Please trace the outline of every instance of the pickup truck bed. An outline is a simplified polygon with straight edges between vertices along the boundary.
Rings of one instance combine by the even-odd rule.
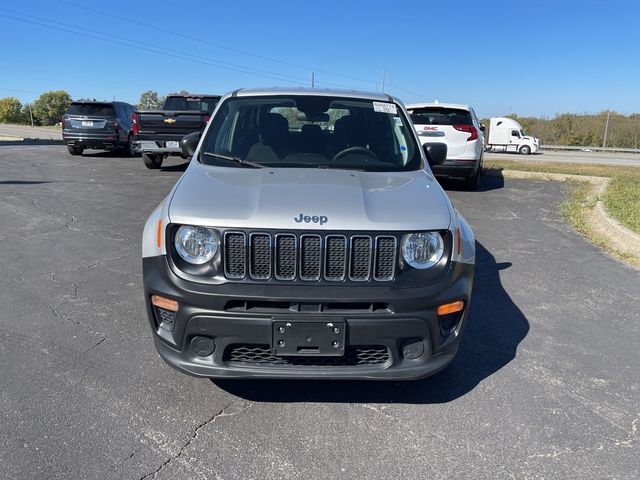
[[[167,155],[182,155],[179,142],[185,135],[199,131],[203,131],[220,97],[212,95],[192,95],[169,95],[165,102],[165,108],[161,110],[138,110],[133,114],[134,132],[134,148],[141,153],[146,166],[150,168],[159,168]],[[170,107],[184,107],[179,109]]]
[[[141,152],[168,153],[180,153],[178,142],[185,136],[190,133],[203,130],[209,117],[209,113],[196,111],[140,110],[136,112],[138,129],[136,140]],[[176,142],[168,147],[167,142]]]

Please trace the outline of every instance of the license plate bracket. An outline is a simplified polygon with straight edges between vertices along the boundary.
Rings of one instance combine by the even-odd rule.
[[[317,321],[304,321],[274,320],[272,326],[272,348],[275,355],[284,356],[341,356],[345,354],[346,324],[345,320]]]

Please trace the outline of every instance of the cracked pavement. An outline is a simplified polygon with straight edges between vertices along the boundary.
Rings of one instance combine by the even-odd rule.
[[[469,219],[478,239],[478,264],[471,318],[459,356],[447,370],[425,381],[406,383],[255,381],[213,381],[188,377],[169,368],[156,354],[144,311],[141,281],[140,239],[144,220],[181,175],[180,160],[170,160],[167,168],[157,172],[145,169],[140,158],[127,159],[100,152],[71,158],[62,146],[0,146],[0,266],[0,418],[0,479],[118,479],[443,478],[638,478],[640,474],[640,357],[638,353],[640,272],[606,256],[568,226],[558,212],[565,195],[561,183],[484,178],[482,192],[463,192],[451,181],[445,185],[456,206]]]

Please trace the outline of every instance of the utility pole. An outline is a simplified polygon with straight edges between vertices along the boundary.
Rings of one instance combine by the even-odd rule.
[[[382,91],[384,94],[385,88],[386,72],[387,71],[383,69],[382,80]]]
[[[605,127],[604,133],[603,144],[602,148],[604,152],[606,145],[608,130],[609,123],[610,117],[611,112],[608,112]]]
[[[30,116],[31,124],[32,128],[34,125],[33,115],[32,113],[31,104],[28,104]]]
[[[311,72],[311,87],[314,88],[315,86],[315,76],[314,72]]]

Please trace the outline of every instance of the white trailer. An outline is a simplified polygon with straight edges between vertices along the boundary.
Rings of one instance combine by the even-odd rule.
[[[504,117],[495,117],[490,119],[490,127],[487,141],[485,147],[487,151],[520,153],[526,155],[537,152],[540,148],[540,143],[538,138],[532,137],[526,135],[521,124],[512,118]]]

